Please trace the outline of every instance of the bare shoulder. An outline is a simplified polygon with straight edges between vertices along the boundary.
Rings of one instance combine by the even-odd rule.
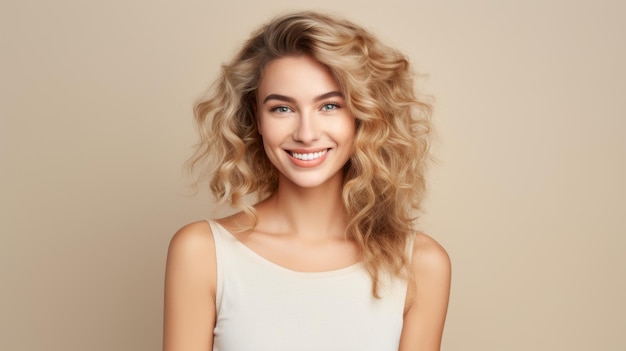
[[[192,223],[183,227],[175,233],[170,242],[167,259],[164,295],[164,316],[163,351],[209,349],[212,344],[212,332],[215,320],[216,278],[215,246],[210,226],[206,221]]]
[[[433,238],[419,231],[415,236],[411,263],[417,274],[420,271],[429,271],[433,273],[449,274],[451,267],[451,260],[446,250]]]
[[[451,260],[446,250],[434,239],[424,233],[418,232],[415,236],[411,261],[411,271],[413,284],[409,285],[406,308],[411,309],[414,305],[421,304],[429,304],[434,307],[433,301],[437,300],[440,303],[447,306],[448,296],[450,291],[451,277]]]
[[[404,321],[399,350],[439,350],[444,327],[450,293],[451,267],[450,257],[444,248],[434,239],[423,233],[417,233],[415,237],[411,261],[413,278],[407,292]]]
[[[178,252],[179,251],[190,252],[188,253],[196,252],[208,249],[214,249],[214,245],[212,231],[207,221],[197,221],[184,226],[175,233],[170,242],[169,250]]]
[[[198,221],[187,225],[178,230],[171,239],[168,250],[166,278],[173,277],[192,280],[199,279],[207,284],[211,291],[214,290],[216,278],[215,245],[212,232],[208,222],[204,221]]]

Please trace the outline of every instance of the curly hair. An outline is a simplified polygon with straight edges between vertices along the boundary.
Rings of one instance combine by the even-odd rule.
[[[425,169],[428,162],[432,106],[425,97],[417,94],[414,87],[414,76],[408,60],[402,53],[385,45],[364,29],[346,20],[313,12],[298,12],[276,18],[256,31],[229,64],[223,65],[220,76],[205,96],[198,101],[194,110],[201,140],[189,162],[190,168],[197,171],[198,179],[210,178],[210,188],[218,203],[227,203],[253,217],[252,229],[258,220],[253,206],[243,201],[246,195],[257,195],[259,200],[273,193],[278,188],[278,173],[265,154],[261,137],[258,133],[254,111],[257,90],[266,64],[272,60],[288,56],[308,55],[326,67],[337,82],[345,98],[346,106],[356,119],[356,131],[353,154],[344,168],[343,200],[348,216],[347,235],[358,243],[363,262],[372,279],[372,293],[377,297],[381,269],[399,276],[405,276],[408,268],[406,246],[425,192]]]

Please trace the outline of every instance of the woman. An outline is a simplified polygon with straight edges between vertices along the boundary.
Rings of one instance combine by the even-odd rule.
[[[431,106],[415,95],[409,63],[401,53],[386,46],[363,29],[345,20],[310,12],[301,12],[278,17],[254,33],[231,63],[224,66],[218,82],[194,110],[202,139],[190,163],[210,178],[210,187],[217,200],[241,211],[223,219],[190,223],[175,234],[169,247],[165,293],[164,351],[208,350],[439,350],[450,288],[450,262],[445,250],[427,235],[415,231],[412,224],[424,193],[424,169],[427,156]],[[248,194],[257,194],[259,201],[252,206],[243,201]]]

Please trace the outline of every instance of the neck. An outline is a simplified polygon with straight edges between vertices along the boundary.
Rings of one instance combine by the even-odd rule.
[[[290,182],[281,181],[276,192],[263,203],[262,207],[270,211],[265,213],[274,213],[271,225],[276,231],[301,237],[310,240],[321,240],[331,238],[344,238],[347,218],[342,198],[342,180],[338,179],[314,188],[305,188],[299,187]]]

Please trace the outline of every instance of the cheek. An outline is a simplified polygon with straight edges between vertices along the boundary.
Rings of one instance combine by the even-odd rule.
[[[261,139],[264,144],[271,143],[273,138],[273,134],[275,134],[271,127],[266,124],[268,123],[262,123],[260,122],[257,129]]]
[[[282,131],[280,126],[270,123],[260,123],[258,127],[259,137],[266,152],[269,155],[274,152],[275,149],[280,148],[285,139],[284,131]]]
[[[340,129],[337,129],[342,131],[343,138],[348,142],[353,143],[356,136],[356,120],[353,118],[346,118],[343,123],[339,128]]]
[[[257,128],[259,135],[264,136],[262,137],[267,137],[271,136],[271,133],[273,129],[273,127],[271,124],[271,120],[269,120],[261,114],[257,115],[256,120]]]
[[[348,142],[350,146],[350,154],[351,156],[354,152],[354,146],[357,135],[357,123],[356,119],[352,118],[350,124],[349,131]]]
[[[266,142],[271,143],[282,142],[290,137],[293,133],[295,127],[293,119],[287,119],[259,118],[257,126],[258,132]]]

